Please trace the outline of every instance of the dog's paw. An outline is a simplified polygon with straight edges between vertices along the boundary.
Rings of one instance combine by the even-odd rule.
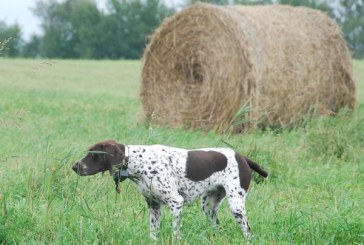
[[[156,234],[154,233],[150,233],[150,239],[154,241],[157,241],[158,240]]]

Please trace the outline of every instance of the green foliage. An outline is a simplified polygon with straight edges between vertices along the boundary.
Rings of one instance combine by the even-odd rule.
[[[30,39],[25,45],[23,49],[22,56],[29,58],[39,58],[42,53],[41,47],[41,43],[42,39],[38,36],[33,34],[30,38]]]
[[[345,36],[350,48],[353,52],[353,58],[364,59],[364,0],[340,0],[341,11],[336,15],[332,12],[331,14],[337,21],[342,27]]]
[[[127,1],[129,2],[118,0],[110,0],[108,6],[108,13],[105,17],[102,23],[102,30],[107,30],[103,32],[105,43],[104,53],[105,51],[108,57],[113,58],[140,58],[146,45],[148,36],[157,28],[163,19],[173,13],[173,10],[168,8],[158,0],[146,1],[139,0]]]
[[[141,62],[131,61],[62,61],[43,63],[32,60],[2,59],[0,84],[0,244],[147,244],[152,242],[149,238],[149,214],[144,200],[130,181],[122,182],[120,196],[115,193],[112,178],[107,174],[81,178],[72,172],[71,165],[81,158],[89,146],[98,141],[110,138],[128,144],[161,144],[189,148],[215,146],[220,139],[215,133],[156,127],[138,123],[141,108],[138,99],[138,75]],[[227,136],[223,139],[240,152],[258,162],[270,173],[269,180],[263,180],[255,175],[247,200],[247,211],[253,235],[253,244],[361,244],[364,234],[362,199],[364,184],[364,124],[364,96],[358,96],[358,109],[353,112],[343,111],[334,117],[321,117],[308,121],[304,128],[277,131],[253,131],[248,134]],[[214,227],[208,223],[201,210],[201,205],[197,202],[185,207],[182,215],[181,244],[241,244],[246,242],[225,201],[219,211],[220,227]],[[167,208],[162,209],[163,214],[159,244],[171,244],[171,216]],[[355,72],[358,76],[359,95],[363,95],[364,83],[361,74],[364,69],[364,62],[354,61]],[[236,118],[243,117],[247,110],[242,107]]]
[[[45,35],[41,37],[40,50],[42,50],[41,56],[47,57],[70,58],[99,58],[96,54],[100,45],[98,35],[100,35],[99,30],[97,26],[101,19],[101,14],[99,11],[95,2],[91,0],[68,0],[61,3],[55,0],[49,1],[38,1],[34,9],[34,13],[42,20],[42,28]],[[33,45],[37,40],[32,40]]]
[[[247,4],[245,5],[254,4],[271,4],[275,1],[269,0],[186,0],[186,4],[188,5],[193,4],[198,2],[202,2],[214,4],[220,5],[237,4]]]
[[[296,6],[303,6],[312,8],[317,9],[319,9],[323,11],[329,11],[330,9],[326,2],[322,1],[312,0],[278,0],[278,3],[287,5]]]
[[[200,0],[202,1],[198,0],[187,0],[186,3],[188,5],[200,2],[215,4],[224,5],[228,4],[231,2],[228,0]]]
[[[41,41],[40,44],[41,56],[52,58],[84,58],[88,59],[93,58],[99,59],[104,58],[114,59],[121,58],[140,58],[145,45],[147,36],[155,29],[166,16],[170,15],[173,11],[162,4],[157,0],[148,1],[136,0],[129,1],[113,0],[108,1],[108,8],[106,12],[101,12],[94,0],[67,0],[63,2],[59,2],[55,0],[49,1],[38,1],[34,9],[34,13],[42,20],[42,25],[44,36],[40,37]],[[35,45],[37,40],[32,39],[31,44]]]
[[[0,56],[16,57],[20,55],[22,42],[21,33],[20,27],[16,24],[8,26],[5,22],[1,21],[0,22]]]

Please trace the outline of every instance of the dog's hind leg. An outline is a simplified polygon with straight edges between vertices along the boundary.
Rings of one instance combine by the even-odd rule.
[[[246,192],[243,188],[241,188],[237,190],[227,190],[226,194],[228,202],[230,209],[236,220],[240,226],[245,236],[248,237],[250,229],[249,224],[247,218],[245,206]]]

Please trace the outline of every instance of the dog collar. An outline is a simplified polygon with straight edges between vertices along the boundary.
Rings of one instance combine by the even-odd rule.
[[[113,179],[115,183],[115,187],[117,192],[120,193],[119,183],[124,181],[125,180],[129,177],[129,173],[127,169],[128,167],[129,159],[129,155],[128,148],[125,144],[124,154],[124,158],[121,163],[119,168],[115,171],[113,175]]]
[[[129,160],[129,150],[128,146],[125,145],[124,156],[124,158],[121,164],[122,168],[120,169],[126,170],[128,166]]]

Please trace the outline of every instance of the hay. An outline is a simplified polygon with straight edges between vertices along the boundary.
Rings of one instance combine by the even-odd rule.
[[[243,116],[250,122],[244,124],[245,129],[261,125],[290,125],[302,121],[310,115],[330,114],[344,107],[353,109],[355,105],[355,85],[353,80],[351,58],[339,27],[328,17],[319,11],[306,8],[277,5],[263,6],[218,6],[198,3],[170,17],[154,32],[144,54],[143,60],[141,98],[146,118],[154,123],[169,125],[173,127],[198,127],[206,130],[215,129],[221,132],[230,124],[239,108],[245,105],[251,110]]]

